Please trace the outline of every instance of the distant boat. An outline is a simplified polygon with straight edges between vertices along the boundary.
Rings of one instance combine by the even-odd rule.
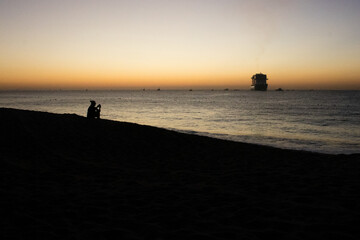
[[[282,88],[278,88],[274,91],[283,91],[283,89]]]
[[[157,91],[160,91],[160,88],[158,88]]]
[[[268,86],[269,85],[265,82],[268,80],[266,74],[258,73],[254,75],[253,74],[252,79],[251,77],[252,81],[251,90],[264,91],[266,91]]]

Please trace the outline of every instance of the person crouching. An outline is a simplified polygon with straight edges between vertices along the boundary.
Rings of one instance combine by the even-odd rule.
[[[87,114],[87,118],[92,119],[100,119],[101,106],[99,103],[98,106],[94,106],[96,105],[96,102],[92,100],[90,101],[91,103],[88,109]]]

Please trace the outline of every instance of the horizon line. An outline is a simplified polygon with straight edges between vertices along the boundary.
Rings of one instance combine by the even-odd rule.
[[[100,88],[96,89],[75,89],[77,88],[71,89],[64,89],[60,88],[56,89],[30,89],[26,88],[22,89],[0,89],[0,92],[29,92],[34,91],[41,92],[54,91],[52,92],[61,91],[78,91],[82,92],[101,91],[253,91],[249,88],[194,88],[164,88],[158,87],[160,88],[115,88],[113,89],[109,88],[104,89]],[[284,88],[280,88],[284,91],[360,91],[360,89],[322,89],[310,88],[308,89],[304,88],[300,89],[290,88],[288,89]],[[274,88],[273,89],[269,89],[266,91],[275,91],[279,88]],[[259,91],[254,91],[257,92]]]

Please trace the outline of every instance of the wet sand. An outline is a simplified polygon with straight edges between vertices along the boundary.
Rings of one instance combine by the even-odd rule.
[[[359,239],[360,229],[356,221],[360,219],[360,155],[331,155],[279,149],[270,147],[227,141],[179,133],[158,128],[108,120],[90,120],[74,114],[57,114],[0,108],[1,134],[3,140],[0,147],[1,173],[0,200],[2,208],[1,219],[1,239],[200,239],[307,239]]]

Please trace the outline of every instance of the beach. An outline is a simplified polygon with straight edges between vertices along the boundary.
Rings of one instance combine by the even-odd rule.
[[[111,239],[115,237],[121,239],[267,239],[271,237],[278,239],[359,239],[360,229],[355,223],[360,217],[360,154],[336,155],[291,150],[223,140],[181,133],[154,127],[110,120],[91,120],[75,114],[57,114],[14,109],[0,108],[1,129],[3,142],[0,146],[1,156],[1,203],[3,210],[1,217],[1,239]]]

